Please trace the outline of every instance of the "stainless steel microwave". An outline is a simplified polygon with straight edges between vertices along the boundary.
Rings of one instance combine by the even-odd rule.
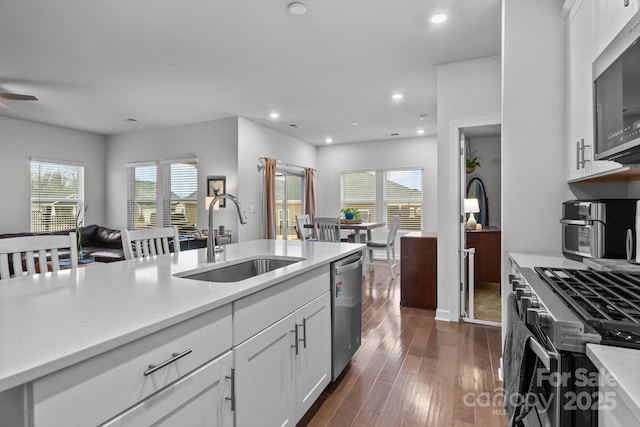
[[[640,163],[640,42],[640,13],[639,11],[605,49],[593,63],[594,95],[595,160],[611,160],[624,164]]]
[[[562,251],[565,257],[578,260],[585,258],[603,258],[624,259],[626,255],[626,238],[628,228],[635,232],[636,214],[636,199],[601,199],[597,200],[570,200],[562,203],[562,217],[560,221],[562,230]]]

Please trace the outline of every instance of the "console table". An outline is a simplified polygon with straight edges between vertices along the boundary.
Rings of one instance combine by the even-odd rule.
[[[436,309],[437,303],[437,234],[432,232],[413,231],[401,237],[400,275],[401,285],[401,297],[400,304],[404,306],[431,309]]]

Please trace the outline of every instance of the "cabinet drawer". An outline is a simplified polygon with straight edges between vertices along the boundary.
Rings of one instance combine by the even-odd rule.
[[[115,427],[162,426],[208,426],[229,427],[233,425],[233,414],[230,401],[232,388],[231,383],[231,371],[233,363],[233,352],[228,352],[160,391],[99,427]]]
[[[330,289],[329,265],[316,269],[280,283],[234,302],[234,318],[233,325],[234,329],[233,342],[237,345],[288,315]]]
[[[33,426],[86,426],[99,424],[137,403],[231,348],[232,341],[231,328],[231,304],[154,333],[143,338],[39,379],[31,383],[29,391],[33,407]],[[147,372],[152,364],[157,366],[172,358],[177,359],[151,373]],[[185,352],[183,357],[172,357]]]

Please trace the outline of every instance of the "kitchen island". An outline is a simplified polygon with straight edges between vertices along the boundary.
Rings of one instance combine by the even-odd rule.
[[[201,249],[151,258],[96,265],[71,271],[65,271],[27,278],[12,279],[0,284],[0,393],[0,408],[4,416],[21,395],[26,394],[29,402],[24,409],[28,416],[38,418],[37,403],[41,402],[48,418],[61,402],[71,402],[83,412],[82,407],[98,399],[106,416],[96,418],[102,422],[126,409],[134,410],[137,402],[158,395],[163,388],[176,382],[191,371],[207,370],[208,375],[214,371],[209,362],[224,358],[227,365],[239,365],[237,351],[255,336],[263,338],[270,330],[317,298],[329,299],[329,263],[363,250],[364,244],[258,240],[227,245],[215,264],[206,264],[206,249]],[[130,360],[174,341],[179,343],[174,350],[161,350],[178,363],[150,374],[140,372],[140,379],[150,379],[130,396],[125,396],[112,406],[107,402],[112,396],[92,395],[80,385],[92,382],[92,378],[81,378],[84,372],[100,372],[105,364],[113,366],[114,372]],[[178,277],[192,271],[199,272],[208,268],[234,264],[246,258],[286,257],[299,262],[238,282],[215,283]],[[294,327],[296,339],[285,336],[287,350],[294,344],[298,355],[298,322]],[[156,355],[135,369],[165,360]],[[324,319],[317,328],[331,328]],[[89,412],[85,422],[96,423]],[[326,304],[316,311],[327,314]],[[110,379],[106,378],[99,384],[103,389]],[[304,317],[299,324],[310,322],[309,317]],[[56,425],[50,418],[43,425]],[[246,378],[244,372],[236,372],[239,378]],[[83,425],[82,417],[78,417],[77,425]],[[138,411],[129,416],[137,420]],[[197,346],[205,346],[198,355]],[[66,396],[66,390],[78,390]],[[226,385],[221,392],[230,393]],[[233,375],[227,371],[222,378]],[[113,425],[128,425],[119,421]],[[22,417],[16,410],[13,416]]]

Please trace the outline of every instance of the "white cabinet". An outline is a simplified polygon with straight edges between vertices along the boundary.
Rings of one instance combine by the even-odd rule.
[[[196,381],[196,370],[232,348],[232,326],[231,303],[224,306],[187,320],[36,380],[27,386],[28,400],[32,405],[29,423],[32,427],[58,425],[67,427],[97,425],[110,419],[169,386],[189,374],[190,380],[180,387],[181,393],[191,393],[192,389],[183,390],[187,385]],[[172,400],[159,399],[165,403]]]
[[[584,178],[593,175],[620,168],[620,164],[610,161],[594,161],[593,89],[592,65],[594,57],[593,44],[593,27],[594,5],[600,1],[588,0],[578,0],[574,5],[568,18],[567,45],[568,58],[567,81],[567,137],[568,181]]]
[[[133,427],[150,425],[168,427],[201,426],[233,427],[233,413],[231,409],[232,390],[231,381],[233,358],[232,351],[228,352],[139,403],[130,409],[104,424],[100,427]]]
[[[597,57],[628,22],[638,10],[638,0],[597,0],[595,2],[594,31],[595,53]]]
[[[234,353],[236,372],[236,426],[294,426],[329,383],[331,376],[331,357],[330,314],[331,308],[330,293],[326,292],[314,300],[244,342],[235,348]]]

